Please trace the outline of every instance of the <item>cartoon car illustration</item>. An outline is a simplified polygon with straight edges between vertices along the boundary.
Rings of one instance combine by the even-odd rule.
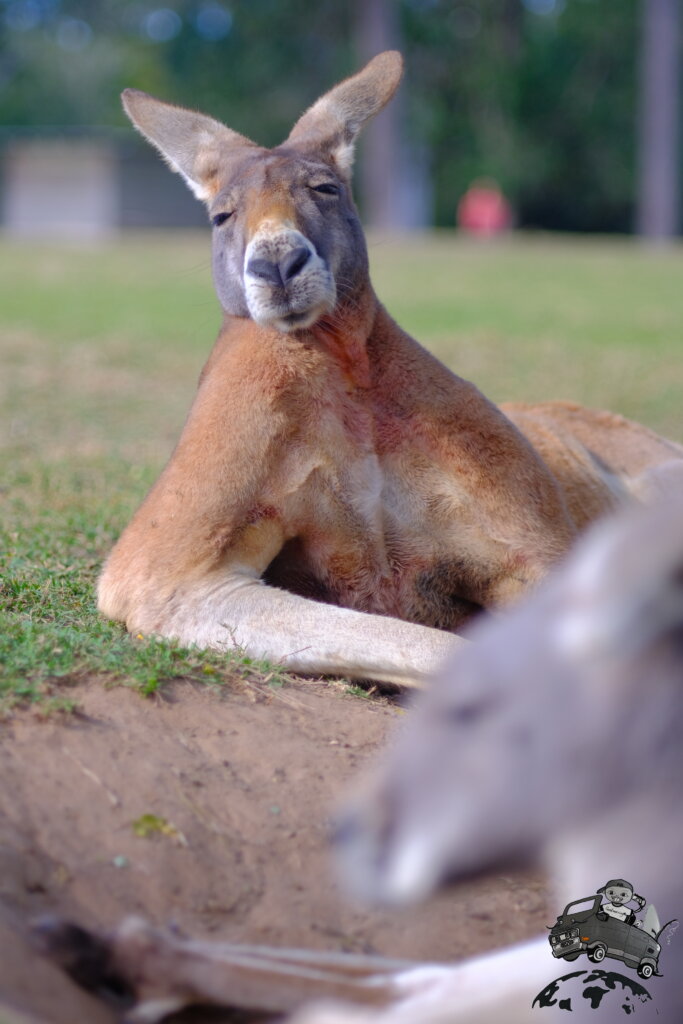
[[[639,976],[646,979],[659,972],[658,963],[661,947],[656,938],[643,929],[612,917],[600,910],[602,898],[599,894],[574,901],[568,904],[551,929],[549,937],[553,957],[573,961],[584,951],[593,963],[599,963],[607,957],[622,961],[629,967],[636,969]]]

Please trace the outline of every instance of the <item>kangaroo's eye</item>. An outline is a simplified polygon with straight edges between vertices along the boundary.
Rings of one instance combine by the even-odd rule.
[[[211,221],[214,227],[219,227],[227,221],[232,215],[232,211],[226,212],[219,213],[212,217]]]
[[[322,183],[317,186],[312,186],[312,190],[325,195],[338,195],[340,192],[340,188],[336,184],[330,183]]]
[[[497,711],[501,700],[496,693],[483,693],[474,698],[460,703],[447,709],[444,716],[448,721],[465,724],[474,723]]]

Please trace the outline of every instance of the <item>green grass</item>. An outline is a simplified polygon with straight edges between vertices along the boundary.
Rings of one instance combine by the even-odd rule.
[[[97,615],[93,587],[97,571],[131,510],[130,493],[138,493],[140,474],[115,459],[63,460],[56,464],[38,463],[35,470],[7,468],[3,484],[4,512],[0,542],[0,710],[18,699],[31,702],[51,696],[50,708],[70,710],[69,697],[55,696],[55,686],[96,674],[107,680],[122,680],[151,696],[166,679],[181,678],[216,684],[236,675],[245,680],[255,674],[262,681],[271,681],[263,674],[276,672],[271,666],[256,664],[251,660],[204,652],[149,638],[129,637],[121,627]]]
[[[93,587],[101,562],[170,452],[192,398],[196,379],[216,333],[220,319],[210,280],[208,237],[173,234],[130,238],[99,248],[0,243],[0,701],[51,699],[54,707],[68,707],[68,692],[56,684],[93,675],[126,682],[151,695],[166,680],[177,676],[217,684],[238,674],[279,686],[283,674],[274,668],[132,637],[95,613]],[[683,387],[683,248],[654,253],[631,242],[517,238],[498,245],[467,244],[447,233],[399,242],[371,240],[373,276],[379,295],[399,322],[461,375],[471,378],[494,400],[566,397],[619,411],[681,441],[683,426],[680,410]]]

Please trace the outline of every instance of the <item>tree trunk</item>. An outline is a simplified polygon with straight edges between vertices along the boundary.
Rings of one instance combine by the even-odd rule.
[[[405,119],[404,86],[397,95],[367,128],[362,141],[359,163],[359,181],[364,220],[371,227],[387,230],[407,230],[425,227],[431,219],[430,184],[425,151],[418,146],[409,145],[404,132]],[[357,44],[360,58],[364,61],[387,49],[401,49],[401,37],[398,13],[398,0],[357,0],[356,13]]]
[[[639,128],[638,139],[638,189],[637,232],[650,240],[659,241],[669,239],[677,234],[679,225],[679,143],[678,139],[680,42],[679,0],[641,0],[642,9]]]

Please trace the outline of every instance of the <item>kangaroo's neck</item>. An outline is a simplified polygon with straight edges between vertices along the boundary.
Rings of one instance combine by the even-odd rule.
[[[334,358],[350,385],[357,388],[369,388],[371,380],[368,343],[380,319],[387,316],[368,280],[362,290],[339,302],[332,313],[326,315],[305,332],[314,343]]]
[[[215,347],[203,371],[204,377],[219,354],[239,340],[243,344],[258,346],[259,351],[272,344],[277,349],[285,339],[297,340],[307,348],[312,347],[334,360],[350,389],[370,389],[375,374],[371,363],[377,360],[378,350],[384,351],[388,338],[395,344],[399,337],[406,337],[381,304],[369,280],[362,289],[341,300],[332,312],[325,315],[311,327],[284,335],[272,328],[260,326],[249,318],[237,317],[224,311],[222,327]]]

